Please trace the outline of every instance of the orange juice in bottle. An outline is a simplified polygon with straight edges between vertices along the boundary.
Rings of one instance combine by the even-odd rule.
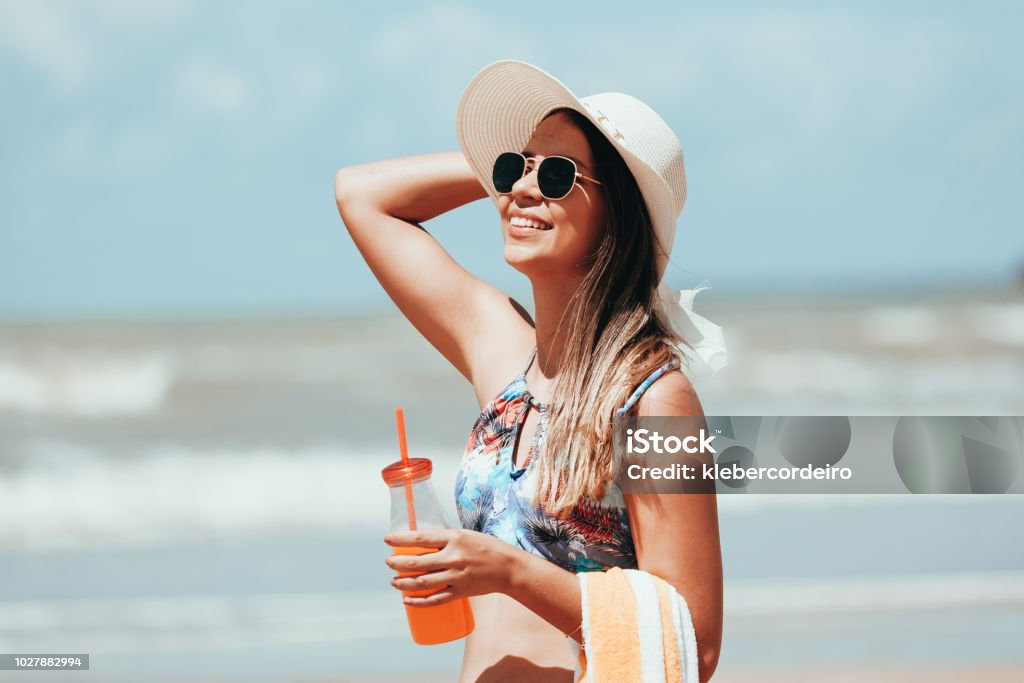
[[[437,606],[421,607],[406,605],[405,608],[410,629],[414,642],[423,645],[439,644],[452,641],[466,636],[474,629],[474,621],[471,608],[466,597]],[[395,547],[393,555],[418,555],[436,551],[428,548]],[[403,592],[403,596],[425,596],[442,589],[430,589],[428,590]],[[417,576],[418,572],[400,572],[399,576]]]
[[[425,458],[408,458],[402,416],[399,408],[398,414],[400,443],[403,458],[387,467],[381,472],[391,494],[391,531],[447,528],[444,515],[430,482],[432,462]],[[468,599],[461,598],[441,605],[425,607],[404,605],[413,641],[422,645],[440,644],[467,636],[474,629],[474,619]],[[437,551],[433,548],[411,547],[394,547],[394,555],[420,555]],[[423,596],[442,591],[443,587],[419,591],[403,592],[403,596]],[[417,576],[421,572],[401,572],[399,576]]]

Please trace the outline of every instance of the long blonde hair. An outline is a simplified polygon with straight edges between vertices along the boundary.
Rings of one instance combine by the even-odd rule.
[[[683,343],[657,312],[656,241],[647,208],[634,177],[617,151],[589,121],[574,111],[566,110],[586,136],[594,154],[608,209],[604,237],[592,257],[591,266],[568,304],[560,324],[566,329],[565,346],[560,357],[559,370],[547,416],[548,426],[538,465],[537,499],[549,514],[566,513],[584,498],[600,499],[613,473],[612,418],[640,382],[653,371],[676,357],[685,361],[670,344]]]

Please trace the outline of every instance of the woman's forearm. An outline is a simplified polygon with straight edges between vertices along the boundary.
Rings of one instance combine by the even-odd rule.
[[[582,636],[580,628],[582,620],[581,593],[577,576],[540,557],[517,548],[510,566],[510,582],[506,593],[549,623],[579,642]]]
[[[446,152],[393,159],[344,168],[336,175],[335,192],[339,207],[354,203],[371,206],[378,211],[406,221],[418,223],[423,222],[470,202],[485,197],[486,192],[474,175],[462,152]]]

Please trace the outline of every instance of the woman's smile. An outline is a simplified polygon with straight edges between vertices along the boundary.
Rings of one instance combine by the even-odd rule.
[[[544,232],[552,230],[554,226],[550,223],[542,220],[535,216],[522,211],[510,211],[507,219],[508,231],[508,236],[516,238],[530,238],[536,236],[538,232]]]

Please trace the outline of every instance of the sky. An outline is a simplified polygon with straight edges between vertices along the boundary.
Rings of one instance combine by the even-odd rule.
[[[1024,5],[1012,2],[682,3],[374,3],[0,0],[0,319],[143,318],[359,313],[392,310],[344,231],[332,199],[333,174],[344,165],[457,148],[453,119],[462,90],[476,72],[495,59],[519,58],[547,69],[580,95],[624,91],[652,105],[678,133],[686,159],[688,194],[667,279],[682,288],[707,280],[720,292],[814,291],[824,288],[992,285],[1016,281],[1024,270],[1021,188],[1024,177],[1024,49],[1018,39]],[[469,270],[520,297],[529,290],[527,281],[503,263],[498,218],[491,203],[479,202],[428,223],[427,228]]]

